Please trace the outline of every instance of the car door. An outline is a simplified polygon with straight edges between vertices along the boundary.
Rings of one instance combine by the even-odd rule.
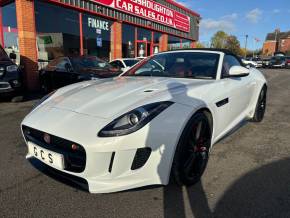
[[[224,58],[221,77],[221,84],[225,92],[225,101],[220,103],[228,103],[229,105],[227,117],[228,117],[228,125],[230,126],[235,123],[240,121],[245,118],[246,114],[248,111],[249,105],[251,100],[254,87],[255,83],[251,79],[251,75],[238,77],[229,77],[229,71],[231,67],[236,66],[241,66],[241,62],[233,55],[225,55]]]
[[[56,66],[55,70],[53,74],[53,78],[54,88],[59,88],[68,85],[72,83],[72,72],[68,70],[69,69],[65,66],[69,65],[71,66],[69,59],[65,57],[61,58],[59,58],[59,60]]]

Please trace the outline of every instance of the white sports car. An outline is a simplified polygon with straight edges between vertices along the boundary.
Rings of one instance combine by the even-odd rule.
[[[68,176],[85,181],[90,193],[105,193],[118,191],[156,184],[168,184],[171,176],[179,185],[192,185],[200,179],[206,167],[212,146],[244,120],[262,121],[265,112],[267,87],[266,80],[260,71],[243,67],[241,61],[236,56],[225,50],[193,49],[160,53],[141,62],[119,77],[78,83],[60,89],[44,98],[22,122],[23,135],[28,147],[27,158],[39,161],[52,168],[62,175]]]

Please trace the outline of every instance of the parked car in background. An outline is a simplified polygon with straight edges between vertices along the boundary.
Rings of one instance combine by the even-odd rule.
[[[122,70],[122,72],[124,72],[128,70],[133,66],[139,62],[141,60],[134,58],[124,58],[122,59],[116,59],[110,62],[110,66],[111,65],[114,67],[118,68]]]
[[[286,68],[290,68],[290,56],[289,56],[287,57],[286,58]]]
[[[275,56],[271,58],[269,66],[271,68],[285,68],[286,66],[286,57],[284,56]]]
[[[242,59],[243,64],[247,66],[257,68],[258,66],[257,62],[253,61],[249,59]]]
[[[259,68],[263,66],[263,60],[261,58],[257,57],[253,58],[252,58],[249,60],[256,62],[257,64],[257,68]]]
[[[268,68],[270,64],[270,59],[272,58],[263,58],[262,61],[262,67],[264,68]]]
[[[67,85],[82,81],[97,79],[114,77],[119,75],[123,72],[116,68],[115,68],[108,63],[94,56],[79,56],[77,57],[60,57],[50,62],[45,68],[41,70],[39,75],[41,87],[45,92],[49,92]]]
[[[11,52],[8,58],[8,56],[4,49],[0,46],[0,97],[14,97],[17,95],[22,94],[21,92],[23,87],[22,82],[22,73],[18,66],[15,63],[16,58],[16,54],[12,53]]]

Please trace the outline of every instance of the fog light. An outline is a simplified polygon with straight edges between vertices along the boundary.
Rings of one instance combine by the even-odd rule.
[[[12,83],[14,87],[18,87],[22,84],[17,80],[13,80]]]

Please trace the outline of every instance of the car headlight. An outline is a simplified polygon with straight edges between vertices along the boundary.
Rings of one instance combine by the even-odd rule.
[[[56,92],[56,90],[46,95],[34,104],[32,110],[34,110],[36,108],[48,99]]]
[[[98,134],[99,137],[111,137],[127,135],[132,133],[142,128],[143,127],[159,114],[171,105],[173,104],[173,102],[165,101],[166,102],[161,102],[149,104],[141,107],[139,107],[123,115],[113,121],[101,130]]]
[[[7,66],[6,69],[7,72],[14,72],[18,70],[18,67],[15,65],[9,65],[11,66]]]

